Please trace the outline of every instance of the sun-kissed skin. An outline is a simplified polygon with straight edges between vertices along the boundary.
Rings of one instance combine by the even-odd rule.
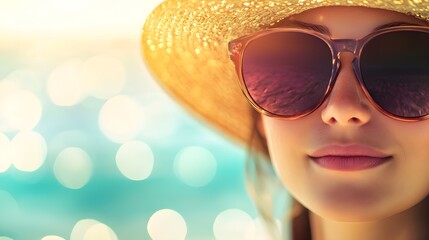
[[[396,240],[412,240],[429,239],[421,234],[428,224],[425,214],[421,214],[423,209],[428,203],[423,201],[429,193],[429,120],[417,122],[402,122],[385,116],[374,107],[365,96],[359,85],[352,67],[353,53],[341,53],[341,68],[335,85],[329,97],[316,111],[305,117],[295,120],[285,120],[262,116],[262,131],[267,140],[269,151],[273,165],[282,182],[295,199],[310,210],[311,231],[313,240],[379,240],[383,239]],[[294,16],[289,19],[326,26],[332,34],[331,38],[358,39],[370,34],[375,27],[387,23],[401,21],[423,25],[427,23],[410,16],[390,11],[356,7],[328,7],[313,9]],[[333,145],[338,146],[360,145],[373,148],[387,156],[391,156],[391,160],[374,168],[355,171],[340,171],[323,168],[311,161],[309,156],[320,148]]]

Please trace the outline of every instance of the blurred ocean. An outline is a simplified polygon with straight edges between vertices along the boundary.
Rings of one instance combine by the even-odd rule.
[[[161,1],[157,0],[136,1],[90,0],[44,0],[30,1],[18,0],[14,1],[0,1],[0,59],[0,215],[0,240],[119,239],[232,239],[259,239],[255,234],[256,212],[246,193],[243,179],[245,151],[193,117],[162,92],[143,65],[140,55],[139,36],[145,17]]]

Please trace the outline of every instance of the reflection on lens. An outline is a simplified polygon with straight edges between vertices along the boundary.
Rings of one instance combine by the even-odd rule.
[[[366,44],[361,55],[361,68],[363,81],[369,93],[373,99],[381,108],[390,113],[399,117],[414,118],[426,116],[429,112],[429,33],[414,31],[397,31],[379,35]]]
[[[329,48],[324,41],[314,36],[308,34],[295,32],[281,32],[270,34],[255,40],[248,45],[243,59],[243,77],[249,94],[258,105],[265,110],[276,115],[291,116],[307,113],[315,109],[321,102],[328,87],[331,74],[332,56]]]

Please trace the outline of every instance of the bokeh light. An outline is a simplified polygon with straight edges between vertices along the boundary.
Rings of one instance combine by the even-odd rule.
[[[40,240],[65,240],[64,238],[57,236],[53,235],[49,235],[44,237]]]
[[[11,161],[15,168],[21,171],[28,172],[32,172],[37,170],[44,162],[46,158],[47,153],[47,149],[46,142],[42,135],[36,132],[32,131],[23,131],[25,132],[20,132],[11,140],[10,147],[10,151]]]
[[[273,238],[273,234],[282,234],[281,229],[281,222],[278,220],[275,221],[275,225],[276,224],[274,227],[276,232],[278,233],[270,233],[266,224],[262,219],[258,217],[254,221],[255,225],[254,232],[252,235],[254,240],[269,240]]]
[[[116,157],[116,163],[118,168],[123,175],[128,178],[132,180],[143,180],[147,178],[151,173],[153,168],[154,162],[154,155],[150,147],[146,143],[138,141],[128,141],[121,145],[117,152]]]
[[[11,164],[10,147],[10,141],[7,136],[0,132],[0,173],[4,172],[8,170]]]
[[[163,209],[154,213],[150,218],[148,222],[147,229],[150,236],[153,240],[182,240],[186,238],[187,232],[187,226],[185,221],[183,217],[177,212],[173,210],[169,209]]]
[[[86,60],[84,67],[85,77],[85,81],[88,86],[89,94],[97,98],[103,99],[107,99],[119,93],[123,87],[125,82],[126,76],[126,72],[122,62],[115,58],[111,56],[95,56]]]
[[[255,224],[253,220],[249,214],[239,209],[229,209],[220,213],[216,218],[213,225],[213,232],[216,238],[220,240],[237,240],[235,239],[247,240],[252,239],[254,234]]]
[[[109,99],[103,106],[100,111],[99,118],[99,125],[102,131],[111,141],[119,143],[129,140],[136,136],[140,131],[142,127],[143,118],[143,114],[140,105],[132,98],[128,96],[124,95],[119,95]]]
[[[78,221],[74,226],[71,233],[70,240],[83,240],[85,235],[90,228],[90,227],[99,223],[97,220],[91,219],[85,219]]]
[[[140,45],[141,31],[144,20],[151,10],[164,0],[75,0],[54,0],[19,1],[2,1],[0,9],[0,28],[3,35],[0,46],[3,63],[0,72],[0,234],[0,240],[41,239],[45,240],[154,239],[214,239],[213,222],[219,211],[240,203],[239,207],[251,214],[255,211],[245,192],[242,176],[242,170],[244,151],[219,139],[191,116],[158,85],[142,61]],[[185,160],[188,147],[196,145],[208,154],[208,161],[190,163]],[[185,152],[180,161],[178,155],[181,150]]]
[[[106,225],[102,223],[97,223],[92,225],[87,229],[87,230],[82,240],[96,240],[100,239],[105,240],[117,240],[117,236],[116,235],[112,229]]]
[[[172,136],[176,132],[179,127],[179,121],[177,118],[178,113],[177,109],[173,106],[171,102],[163,99],[159,99],[155,98],[155,100],[149,104],[145,105],[142,110],[144,114],[145,120],[141,132],[143,137],[151,139],[160,140],[168,138]]]
[[[40,100],[31,92],[27,90],[21,88],[16,84],[12,82],[8,81],[0,81],[0,131],[6,132],[13,131],[32,130],[38,123],[41,117],[42,111],[42,106]]]
[[[183,149],[178,153],[175,159],[174,165],[174,169],[176,174],[182,181],[190,186],[195,187],[201,187],[206,185],[211,182],[214,177],[216,173],[217,167],[217,162],[213,155],[210,151],[205,148],[197,146],[191,146]]]
[[[75,147],[69,147],[60,152],[57,157],[54,164],[54,172],[57,179],[62,185],[68,188],[73,189],[79,189],[86,185],[90,178],[92,174],[92,162],[90,157],[83,149]]]
[[[117,240],[117,237],[113,230],[108,226],[96,220],[92,219],[85,219],[78,221],[73,228],[71,233],[70,240],[96,240],[100,239],[107,240]]]
[[[7,82],[11,82],[20,87],[18,88],[24,89],[31,90],[35,92],[39,92],[40,91],[43,85],[44,81],[45,80],[40,78],[38,73],[34,69],[24,68],[26,67],[22,68],[16,69],[12,71],[5,76],[2,81]]]
[[[85,84],[85,81],[83,73],[83,61],[78,59],[74,59],[66,62],[55,68],[51,73],[46,84],[47,90],[48,95],[53,103],[60,106],[71,106],[76,104],[86,97],[87,91]]]

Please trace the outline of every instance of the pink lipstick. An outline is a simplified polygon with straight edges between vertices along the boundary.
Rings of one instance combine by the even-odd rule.
[[[392,157],[382,152],[370,147],[361,145],[353,145],[351,146],[329,146],[321,148],[317,150],[310,154],[310,158],[321,167],[333,170],[344,171],[354,171],[367,169],[376,167],[391,160]]]

